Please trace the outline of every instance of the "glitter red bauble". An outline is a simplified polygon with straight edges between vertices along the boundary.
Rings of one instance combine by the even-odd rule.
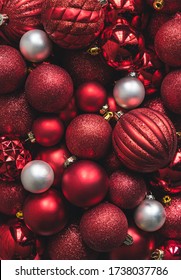
[[[102,117],[98,115],[94,114],[85,114],[77,116],[75,119],[74,118],[67,128],[66,133],[66,144],[68,148],[72,154],[81,158],[90,159],[98,159],[104,156],[107,152],[111,142],[111,136],[112,130],[110,124]]]
[[[165,241],[163,245],[159,247],[160,249],[164,251],[164,255],[163,260],[181,260],[181,241],[179,240],[168,240],[166,241]]]
[[[141,176],[136,173],[128,171],[123,171],[117,170],[119,171],[114,172],[110,177],[109,197],[109,201],[119,207],[125,209],[131,209],[139,205],[145,197],[147,189],[146,188],[146,184],[144,180]]]
[[[109,251],[116,247],[121,245],[124,241],[126,239],[128,227],[126,216],[124,214],[120,209],[112,204],[108,203],[102,203],[97,206],[89,210],[84,213],[81,219],[80,226],[80,230],[82,237],[84,241],[88,246],[96,251],[104,252],[105,251]]]
[[[43,146],[53,146],[57,144],[62,138],[64,131],[64,127],[62,121],[55,115],[47,115],[49,116],[44,116],[40,117],[34,121],[32,128],[32,131],[34,135],[36,142],[42,145]]]
[[[64,144],[60,146],[57,146],[40,150],[37,155],[36,158],[38,160],[42,160],[48,163],[52,168],[54,172],[54,181],[53,185],[60,185],[62,177],[62,175],[65,169],[64,168],[64,164],[66,160],[66,159],[70,157],[70,154]]]
[[[28,196],[24,203],[23,212],[24,221],[27,227],[37,234],[46,236],[54,234],[62,230],[65,226],[68,220],[67,211],[64,201],[56,190],[50,189],[48,191],[38,195],[33,194]]]
[[[70,100],[72,96],[73,92],[73,83],[71,78],[69,74],[62,68],[55,65],[49,64],[44,63],[32,71],[26,80],[25,89],[27,99],[31,106],[37,110],[43,112],[58,112],[66,106]]]
[[[106,91],[102,85],[96,82],[92,81],[93,82],[89,82],[81,84],[78,88],[76,92],[76,101],[78,108],[85,112],[90,113],[94,113],[99,112],[99,111],[106,103]]]
[[[116,125],[113,131],[113,145],[116,152],[120,160],[129,168],[136,171],[141,172],[152,172],[164,167],[167,166],[172,159],[176,151],[177,145],[177,141],[175,128],[171,122],[167,117],[156,111],[150,109],[144,108],[140,108],[131,111],[122,116]]]
[[[43,0],[23,0],[23,3],[18,0],[2,0],[2,6],[0,3],[0,14],[8,17],[3,20],[2,26],[0,23],[0,37],[2,36],[6,41],[14,43],[19,41],[23,34],[32,29],[38,29],[41,27],[40,20],[41,11]]]
[[[181,51],[180,53],[181,45],[181,14],[179,17],[179,14],[177,18],[176,16],[175,18],[164,23],[158,31],[155,37],[155,50],[160,59],[165,63],[171,66],[176,67],[180,67],[181,65]]]
[[[1,67],[0,76],[0,95],[2,94],[6,94],[14,91],[21,87],[25,81],[26,75],[27,70],[26,65],[20,53],[15,49],[9,46],[3,45],[1,46],[0,47],[0,63]]]
[[[97,204],[103,200],[108,190],[109,184],[109,180],[107,175],[103,168],[95,162],[87,160],[81,160],[70,165],[63,173],[61,188],[64,195],[67,200],[71,203],[79,207],[88,207],[93,206]]]
[[[164,105],[171,111],[178,114],[181,114],[181,87],[180,83],[181,79],[181,70],[177,70],[169,73],[164,79],[162,83],[161,90],[161,95]]]
[[[75,98],[73,96],[72,98],[64,109],[60,111],[59,118],[66,124],[64,125],[68,125],[72,120],[73,119],[77,116],[78,112],[77,111],[77,107],[75,102]]]
[[[22,210],[22,207],[27,194],[26,193],[24,189],[20,183],[14,182],[1,181],[0,184],[0,195],[1,199],[0,208],[0,212],[5,214],[8,215],[15,215],[17,212]]]
[[[151,14],[151,16],[147,29],[145,33],[146,33],[145,36],[149,36],[148,37],[149,42],[151,40],[149,39],[154,40],[155,37],[157,32],[162,25],[170,19],[171,19],[171,15],[165,14],[163,14],[159,12],[155,12]]]
[[[12,181],[16,179],[19,175],[21,171],[27,163],[31,161],[31,155],[29,151],[25,149],[25,148],[22,142],[17,138],[9,139],[11,138],[7,137],[2,136],[1,138],[0,136],[0,179],[3,180],[8,181]]]
[[[122,168],[123,166],[122,162],[120,161],[116,155],[114,150],[111,150],[108,154],[103,160],[103,165],[105,169],[108,174],[112,174],[113,172],[118,170]]]
[[[158,10],[159,13],[168,13],[173,14],[181,10],[181,4],[180,0],[164,0],[163,3],[164,3],[163,8],[159,9]],[[151,0],[146,0],[149,5],[153,7],[154,2],[158,2],[159,5],[159,1]]]
[[[66,228],[61,232],[54,236],[49,238],[48,247],[48,251],[49,255],[52,260],[82,260],[95,259],[97,253],[90,249],[83,241],[80,232],[79,226],[76,224],[71,224],[70,226]]]
[[[169,166],[171,168],[176,171],[181,171],[181,147],[179,147],[177,150],[177,151],[172,161]],[[180,143],[179,144],[178,146],[180,146]]]
[[[156,96],[158,97],[151,98],[146,100],[142,105],[142,106],[147,108],[152,109],[159,112],[163,115],[169,116],[168,115],[168,111],[164,105],[162,99],[161,100],[160,96]]]
[[[77,49],[82,48],[88,45],[98,36],[104,25],[104,12],[99,1],[95,0],[76,0],[72,2],[71,0],[57,0],[56,2],[53,0],[45,0],[43,5],[42,16],[42,21],[45,30],[52,40],[61,47],[71,49]]]

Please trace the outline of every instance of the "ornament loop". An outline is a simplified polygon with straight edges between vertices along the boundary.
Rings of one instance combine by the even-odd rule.
[[[8,22],[9,18],[7,14],[0,14],[0,26],[5,25],[7,25],[7,20]]]
[[[104,113],[106,114],[102,117],[107,121],[109,121],[114,117],[114,113],[109,111],[110,112]]]
[[[75,162],[77,159],[75,156],[72,156],[67,159],[66,160],[64,163],[64,167],[66,168]]]
[[[35,143],[36,141],[36,140],[32,131],[28,133],[28,139],[24,140],[26,141],[30,140],[31,143]]]
[[[125,241],[122,243],[128,246],[132,245],[134,241],[133,242],[133,237],[131,235],[127,234]]]
[[[171,205],[171,197],[169,195],[165,195],[162,200],[163,203],[167,206]]]
[[[155,200],[155,198],[151,192],[150,192],[146,195],[146,199],[153,200]]]
[[[119,112],[115,112],[114,114],[114,118],[117,122],[121,117],[123,115],[125,114],[121,111],[117,111]]]
[[[156,249],[151,255],[151,259],[156,260],[163,260],[164,256],[164,251],[159,249]]]
[[[158,11],[163,9],[164,5],[164,0],[155,0],[153,3],[153,7],[155,10],[159,10]]]
[[[23,212],[22,211],[18,211],[16,214],[16,216],[17,218],[22,220],[23,218]]]
[[[95,56],[99,54],[101,51],[101,50],[98,46],[94,45],[95,46],[91,46],[87,51],[87,53],[91,55],[91,56]]]

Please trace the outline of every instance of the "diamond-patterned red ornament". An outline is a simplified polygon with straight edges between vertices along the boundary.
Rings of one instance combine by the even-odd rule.
[[[17,138],[18,139],[11,139],[8,137],[3,137],[0,137],[0,178],[1,180],[12,181],[16,179],[16,178],[20,173],[23,168],[32,158],[30,152],[24,148],[22,141]]]

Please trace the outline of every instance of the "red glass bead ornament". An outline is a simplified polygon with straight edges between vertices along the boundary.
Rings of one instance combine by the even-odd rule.
[[[181,241],[179,240],[166,240],[162,246],[161,245],[160,249],[163,250],[164,254],[163,259],[166,260],[181,260]]]
[[[67,106],[62,110],[61,111],[59,115],[60,120],[62,120],[66,126],[67,125],[73,120],[71,119],[73,119],[77,116],[78,112],[76,104],[75,99],[73,96],[72,98],[69,102]]]
[[[109,0],[110,5],[115,9],[119,9],[120,14],[121,13],[128,12],[133,13],[137,13],[137,14],[141,13],[143,9],[143,5],[144,1],[142,0]]]

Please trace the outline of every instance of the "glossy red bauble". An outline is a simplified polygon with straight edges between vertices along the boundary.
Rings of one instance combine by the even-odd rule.
[[[108,174],[112,174],[113,172],[121,169],[122,167],[123,169],[123,165],[122,163],[118,158],[114,150],[111,150],[107,156],[103,159],[103,165],[105,169]]]
[[[77,107],[75,102],[75,98],[73,96],[72,98],[69,102],[67,106],[62,110],[61,111],[59,115],[59,118],[66,124],[64,125],[68,125],[72,120],[73,119],[77,116],[78,112],[77,111]]]
[[[164,254],[163,260],[181,260],[181,241],[179,240],[167,240],[167,242],[166,240],[162,246],[160,246],[160,249],[163,250]]]

